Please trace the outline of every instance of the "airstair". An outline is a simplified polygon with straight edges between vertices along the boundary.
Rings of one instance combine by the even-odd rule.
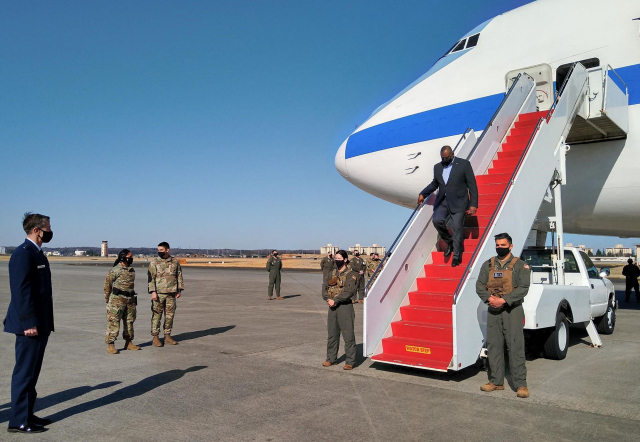
[[[364,316],[364,353],[374,361],[439,371],[459,370],[476,363],[484,346],[487,309],[476,294],[475,285],[482,263],[495,254],[493,235],[507,231],[514,240],[514,255],[519,256],[554,176],[565,168],[566,139],[585,140],[602,139],[604,131],[608,137],[624,136],[629,129],[624,98],[628,99],[628,92],[610,78],[611,69],[607,69],[600,78],[577,63],[566,78],[550,110],[537,112],[536,82],[525,73],[519,74],[496,112],[478,140],[472,130],[465,133],[455,149],[455,155],[469,160],[476,174],[479,196],[479,206],[476,215],[465,218],[463,265],[451,267],[450,258],[444,258],[444,246],[431,222],[435,194],[415,210],[378,269],[379,276],[368,290]],[[594,89],[599,89],[604,104],[594,112],[590,107]],[[612,113],[606,111],[606,95],[610,96]],[[591,77],[596,85],[590,89]]]

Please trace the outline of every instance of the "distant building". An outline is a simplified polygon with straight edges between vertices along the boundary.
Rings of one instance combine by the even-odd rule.
[[[108,257],[108,241],[102,241],[101,246],[101,252],[100,256],[103,257]]]
[[[4,255],[5,253],[6,255],[6,248],[4,246],[0,246],[0,254]]]
[[[355,246],[349,247],[349,251],[353,253],[356,249],[363,255],[369,255],[374,252],[380,256],[384,256],[386,252],[386,248],[381,246],[377,244],[373,244],[372,246],[361,246],[360,244],[356,244]]]
[[[611,248],[606,248],[605,250],[605,254],[609,256],[631,256],[631,248],[629,247],[625,247],[621,244],[617,244],[615,247]]]
[[[640,244],[636,245],[635,246],[635,253],[636,261],[640,255]]]
[[[78,250],[77,249],[74,253],[75,256],[84,256],[86,255],[86,251]]]
[[[574,247],[579,249],[583,251],[588,254],[589,253],[594,254],[593,248],[589,248],[585,246],[587,245],[579,245],[575,246],[571,243],[566,243],[566,247]]]
[[[335,254],[340,248],[331,244],[326,245],[328,246],[322,246],[320,250],[321,250],[321,254],[324,255],[328,254],[330,252],[335,255]]]

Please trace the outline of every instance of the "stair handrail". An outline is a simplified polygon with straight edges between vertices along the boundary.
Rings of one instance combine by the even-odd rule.
[[[502,206],[508,192],[510,191],[511,185],[507,185],[501,196],[497,206],[490,218],[486,228],[479,240],[478,246],[474,251],[456,288],[454,295],[453,304],[455,305],[459,296],[462,287],[481,250],[481,246],[485,241],[492,225]],[[565,88],[577,63],[574,63],[565,79],[556,99],[553,104],[546,117],[540,117],[531,136],[528,141],[526,146],[508,182],[512,185],[516,176],[519,171],[526,156],[544,120],[548,122],[552,115],[552,111],[555,107],[561,98]],[[574,108],[573,113],[577,110]]]
[[[409,218],[404,225],[396,238],[387,252],[381,260],[376,269],[372,275],[367,283],[365,288],[365,292],[368,292],[370,284],[376,279],[374,277],[381,271],[384,264],[392,254],[396,246],[420,208],[422,204],[417,204]]]
[[[468,133],[473,130],[472,129],[471,127],[467,127],[467,128],[463,133],[461,137],[456,145],[453,150],[454,154],[457,152],[461,144],[466,138],[467,133]]]
[[[371,284],[371,282],[375,280],[375,276],[381,271],[383,267],[385,262],[390,258],[397,244],[404,234],[407,228],[411,222],[422,205],[421,204],[417,204],[409,218],[404,225],[396,238],[387,252],[381,260],[376,269],[370,278],[365,287],[365,291],[368,291]],[[455,155],[463,141],[466,139],[466,135],[473,129],[469,126],[463,133],[460,138],[453,151]],[[431,218],[427,221],[431,223]]]
[[[605,77],[606,79],[606,74],[608,74],[608,71],[612,71],[622,83],[625,87],[625,95],[628,95],[628,87],[626,83],[613,67],[609,64],[607,64],[607,67],[605,73]]]
[[[499,114],[507,100],[515,88],[519,80],[523,74],[533,80],[532,77],[525,73],[519,73],[507,92],[504,98],[496,110],[472,149],[467,158],[468,159],[472,157],[476,150],[483,140],[489,129],[492,127],[495,120]]]
[[[547,114],[544,118],[548,123],[559,101],[572,74],[576,66],[580,62],[573,63],[564,79],[560,89],[557,94]],[[539,129],[536,129],[536,133],[537,131]]]

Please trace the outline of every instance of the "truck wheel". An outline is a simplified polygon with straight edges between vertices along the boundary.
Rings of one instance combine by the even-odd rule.
[[[569,332],[568,322],[564,313],[558,312],[556,320],[556,325],[554,331],[549,335],[544,344],[543,350],[544,354],[547,359],[561,360],[565,358],[568,350]]]
[[[598,333],[608,335],[613,333],[615,326],[616,319],[616,315],[613,304],[609,302],[606,313],[601,317],[597,319],[597,329]]]

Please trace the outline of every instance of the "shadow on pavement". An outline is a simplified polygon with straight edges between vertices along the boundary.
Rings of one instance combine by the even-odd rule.
[[[615,294],[616,298],[618,302],[618,309],[623,310],[640,310],[640,302],[638,302],[638,298],[636,293],[632,289],[630,296],[630,302],[625,302],[625,290],[617,290]]]
[[[236,327],[234,324],[229,326],[219,327],[214,327],[209,329],[189,332],[187,332],[171,336],[178,342],[180,342],[200,338],[207,336],[211,336],[226,332]],[[151,346],[151,341],[149,341],[138,345],[141,347],[147,347]]]
[[[120,381],[113,381],[95,385],[97,386],[84,386],[72,388],[37,399],[35,406],[35,412],[57,405],[63,402],[71,400],[95,390],[104,389],[120,384]],[[0,405],[0,424],[9,420],[10,403]]]
[[[195,366],[184,370],[175,369],[167,371],[145,378],[137,383],[120,389],[101,398],[73,406],[47,417],[55,422],[54,423],[81,413],[89,411],[118,402],[140,396],[154,389],[179,379],[187,373],[198,371],[208,367],[206,366]]]
[[[294,294],[296,295],[291,295],[283,296],[283,299],[286,299],[298,297],[303,296],[299,294]]]

